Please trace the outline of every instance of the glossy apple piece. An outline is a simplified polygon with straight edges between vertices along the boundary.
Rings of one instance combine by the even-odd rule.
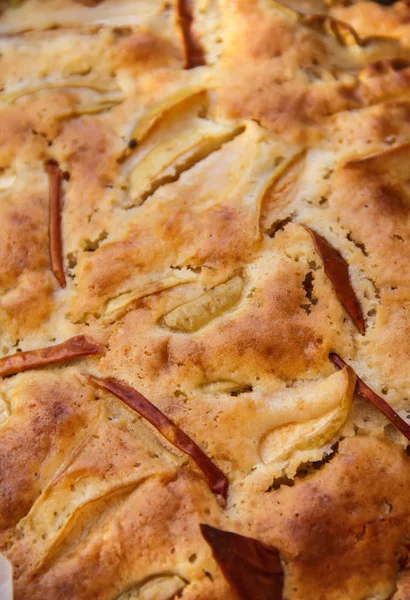
[[[330,280],[341,303],[362,335],[365,334],[366,327],[362,309],[350,281],[347,263],[338,250],[337,250],[323,237],[308,227],[304,226],[311,236],[314,242],[315,248],[323,262],[325,272]]]
[[[363,40],[349,23],[334,18],[328,15],[317,14],[303,16],[301,20],[303,24],[311,27],[322,34],[335,38],[341,46],[364,46],[367,40]]]
[[[16,374],[27,370],[34,369],[53,364],[71,360],[82,356],[95,354],[100,351],[100,345],[91,338],[83,335],[79,335],[68,339],[60,344],[44,348],[16,353],[0,359],[0,377]]]
[[[275,547],[271,547],[255,539],[230,532],[221,530],[206,524],[201,524],[200,528],[203,536],[211,548],[214,557],[226,578],[235,590],[241,600],[281,600],[283,596],[283,583],[284,579],[279,552]]]
[[[46,164],[46,169],[49,180],[49,236],[50,258],[52,271],[60,285],[63,289],[66,285],[66,280],[63,267],[62,248],[61,219],[61,193],[63,174],[58,165],[51,161]]]
[[[193,18],[192,10],[190,4],[191,0],[177,0],[177,10],[178,20],[181,28],[185,59],[184,69],[190,69],[207,64],[206,63],[202,46],[196,38],[192,30]]]
[[[410,425],[403,420],[386,401],[379,396],[364,383],[356,374],[356,390],[364,399],[372,403],[409,441],[410,439]],[[336,353],[331,353],[329,357],[332,363],[339,369],[341,369],[345,367],[347,363]]]
[[[87,377],[93,384],[110,392],[116,396],[145,419],[159,431],[169,442],[192,458],[204,475],[210,488],[220,501],[221,505],[225,505],[229,486],[228,480],[222,472],[210,459],[193,440],[146,398],[142,394],[132,387],[125,384],[114,378],[101,378],[87,374]]]

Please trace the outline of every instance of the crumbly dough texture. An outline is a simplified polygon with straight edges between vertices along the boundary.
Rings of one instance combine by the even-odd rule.
[[[339,355],[406,420],[410,415],[410,5],[402,0],[388,8],[371,2],[304,0],[194,0],[185,3],[192,17],[189,36],[203,52],[202,61],[190,53],[180,1],[144,0],[29,0],[2,4],[0,19],[0,348],[2,355],[53,345],[82,333],[102,343],[103,354],[6,377],[0,381],[0,549],[14,565],[16,599],[79,600],[236,600],[199,530],[200,522],[255,538],[280,550],[285,573],[284,599],[293,600],[410,600],[410,579],[405,550],[410,541],[410,459],[405,451],[408,441],[371,406],[354,394],[354,381],[347,371],[336,372],[328,358],[330,351]],[[197,466],[117,398],[92,386],[81,374],[118,378],[137,389],[186,432],[228,477],[230,486],[226,508],[220,506]],[[350,279],[366,319],[366,334],[361,335],[340,303],[305,225],[324,236],[348,262]],[[62,197],[62,244],[67,287],[62,289],[51,271],[48,234],[49,186],[45,164],[53,159],[65,173]]]

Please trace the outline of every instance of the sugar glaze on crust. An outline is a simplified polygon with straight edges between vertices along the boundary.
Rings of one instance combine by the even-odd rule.
[[[0,365],[0,550],[13,564],[16,599],[189,600],[365,600],[410,599],[409,415],[410,317],[410,7],[402,0],[389,7],[365,1],[275,0],[27,0],[1,3],[0,24]]]

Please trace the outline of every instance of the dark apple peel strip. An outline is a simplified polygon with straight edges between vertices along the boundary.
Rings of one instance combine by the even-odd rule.
[[[185,433],[181,429],[146,398],[142,394],[132,387],[125,384],[114,378],[101,378],[91,375],[86,375],[89,381],[97,386],[110,392],[116,396],[146,420],[161,433],[161,435],[177,448],[191,457],[199,468],[203,473],[212,492],[216,495],[223,506],[225,505],[228,492],[229,483],[227,478],[222,472],[190,437]]]
[[[58,165],[54,161],[49,161],[46,165],[46,170],[49,180],[49,241],[51,268],[54,275],[62,288],[66,288],[66,280],[63,266],[62,247],[61,216],[61,194],[63,174]]]
[[[348,269],[348,264],[339,251],[334,248],[326,239],[304,224],[304,227],[310,234],[314,242],[315,248],[323,263],[325,273],[330,280],[341,303],[351,318],[359,332],[364,336],[366,329],[366,325],[362,309],[350,281]]]
[[[203,49],[201,45],[194,35],[192,31],[193,18],[190,0],[177,0],[177,10],[178,20],[181,30],[183,42],[185,59],[184,69],[191,69],[200,66],[206,65]]]
[[[356,390],[360,396],[374,405],[410,442],[410,425],[403,420],[386,401],[379,396],[365,384],[363,380],[356,375]],[[337,353],[330,353],[329,358],[335,367],[339,369],[344,368],[347,364]]]
[[[0,377],[3,377],[16,374],[24,371],[75,359],[82,356],[97,354],[101,349],[100,345],[91,338],[83,335],[77,335],[57,345],[13,354],[0,359]]]
[[[271,547],[255,539],[219,529],[206,524],[200,525],[202,535],[211,548],[214,557],[225,577],[235,590],[241,600],[281,600],[283,596],[283,587],[284,577],[279,552],[276,547]]]

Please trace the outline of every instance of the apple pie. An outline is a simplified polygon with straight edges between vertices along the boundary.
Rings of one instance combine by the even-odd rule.
[[[410,282],[410,2],[402,0],[390,5],[354,0],[2,0],[0,14],[0,551],[13,566],[15,600],[410,600]]]

